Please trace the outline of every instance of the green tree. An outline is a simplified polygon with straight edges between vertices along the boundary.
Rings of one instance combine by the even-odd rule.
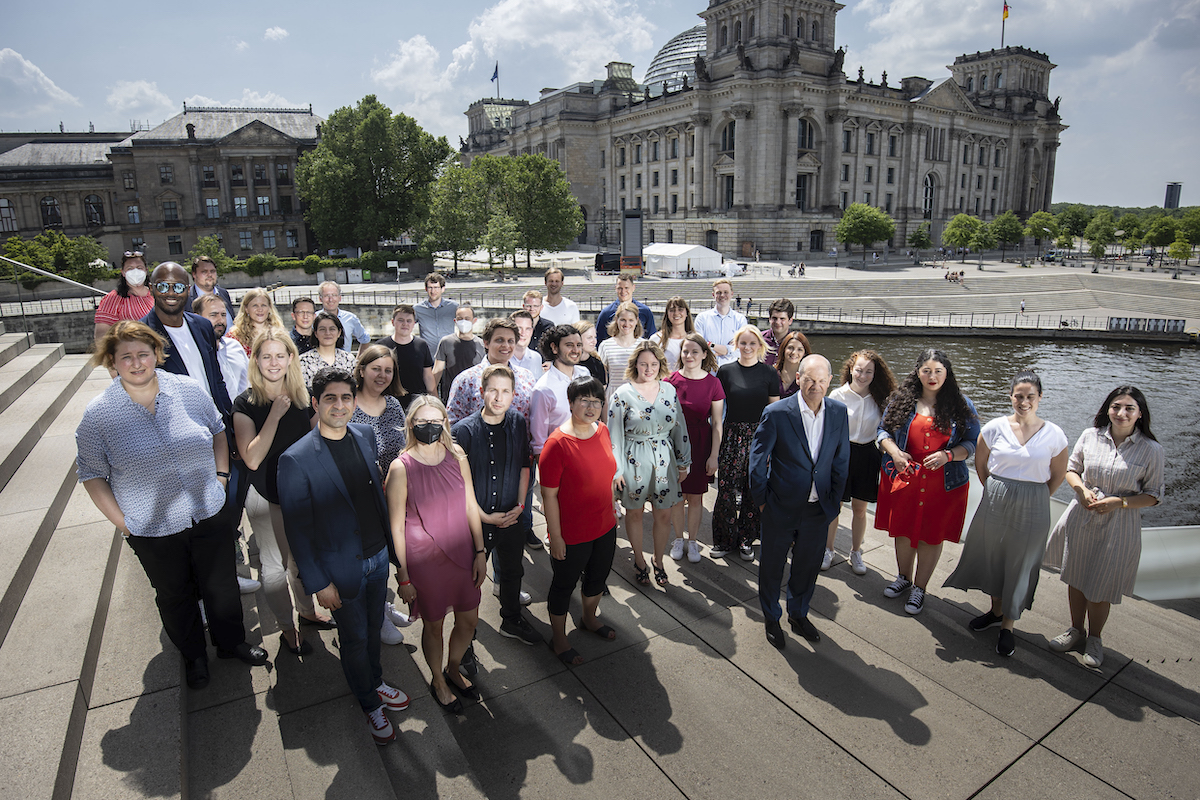
[[[915,230],[911,232],[908,238],[908,244],[913,247],[916,251],[917,260],[920,261],[920,250],[932,248],[934,243],[930,235],[930,228],[931,226],[929,222],[922,222]]]
[[[450,251],[453,255],[455,273],[461,255],[477,249],[486,231],[487,221],[484,208],[483,179],[480,171],[466,168],[459,163],[456,156],[450,156],[433,190],[427,227],[428,232],[424,238],[425,247],[431,251]]]
[[[1187,263],[1190,259],[1192,250],[1192,246],[1183,230],[1178,230],[1176,240],[1169,245],[1168,255],[1173,259]]]
[[[1092,216],[1092,212],[1084,206],[1076,204],[1069,207],[1057,215],[1056,220],[1059,232],[1063,236],[1069,237],[1072,241],[1065,246],[1070,250],[1074,248],[1074,239],[1083,236]]]
[[[1106,245],[1099,241],[1090,240],[1090,247],[1089,251],[1094,259],[1094,263],[1093,272],[1098,272],[1099,261],[1105,255]]]
[[[1049,212],[1039,211],[1031,215],[1027,220],[1024,234],[1038,240],[1039,247],[1038,256],[1041,257],[1041,246],[1044,241],[1053,241],[1058,233],[1057,224],[1054,217]]]
[[[503,210],[496,210],[488,220],[487,230],[482,242],[489,252],[489,267],[496,255],[500,255],[500,264],[502,271],[505,259],[511,256],[513,260],[514,270],[516,265],[516,251],[518,246],[519,234],[515,220]]]
[[[1001,248],[1003,260],[1007,246],[1020,242],[1024,234],[1024,229],[1019,219],[1010,208],[994,219],[990,226],[992,232]]]
[[[518,247],[526,252],[526,267],[531,266],[531,253],[563,249],[580,233],[583,223],[579,202],[574,196],[559,163],[539,154],[526,154],[513,159],[512,170],[515,191],[509,196],[506,210],[513,218],[519,232]]]
[[[1152,221],[1144,236],[1144,242],[1159,250],[1160,264],[1164,254],[1163,249],[1175,241],[1177,234],[1176,224],[1173,218],[1165,216],[1160,216]]]
[[[1194,207],[1187,210],[1180,219],[1178,223],[1178,230],[1182,231],[1186,236],[1189,243],[1193,245],[1200,245],[1200,207]]]
[[[971,246],[971,242],[980,228],[984,227],[984,223],[977,218],[964,213],[960,213],[953,217],[944,230],[941,237],[943,244],[956,248],[966,248]],[[965,263],[965,251],[961,260]]]
[[[1124,231],[1119,238],[1127,250],[1133,250],[1137,248],[1141,241],[1145,228],[1140,217],[1132,213],[1126,213],[1120,217],[1116,224],[1117,230]]]
[[[4,255],[9,258],[88,285],[108,275],[111,271],[106,249],[90,236],[69,237],[60,231],[51,229],[44,231],[32,239],[23,239],[18,236],[11,236],[4,244]],[[41,282],[25,271],[22,281],[31,285]],[[13,268],[6,263],[3,275],[13,275]]]
[[[196,244],[186,255],[185,266],[189,267],[196,257],[206,256],[212,259],[216,266],[219,274],[225,274],[232,270],[237,269],[239,265],[238,260],[227,253],[224,249],[217,235],[213,234],[199,238]]]
[[[981,223],[971,237],[969,245],[970,249],[977,253],[978,259],[978,269],[982,271],[982,259],[985,250],[993,249],[996,245],[997,240],[991,224]]]
[[[861,203],[853,203],[845,211],[835,230],[835,240],[845,243],[849,255],[852,244],[861,244],[863,248],[863,266],[866,267],[866,250],[869,245],[890,239],[895,233],[895,224],[891,217],[880,209]]]
[[[307,204],[306,217],[325,248],[355,246],[365,251],[376,249],[378,241],[418,228],[427,214],[429,194],[439,168],[452,150],[444,137],[434,137],[422,129],[412,118],[402,114],[395,115],[373,95],[367,95],[354,107],[339,108],[325,121],[317,148],[301,157],[297,171],[298,186]]]
[[[1085,231],[1084,236],[1092,246],[1091,251],[1094,256],[1095,246],[1098,242],[1101,247],[1101,258],[1103,255],[1104,249],[1115,240],[1116,223],[1111,212],[1102,209],[1094,214]]]

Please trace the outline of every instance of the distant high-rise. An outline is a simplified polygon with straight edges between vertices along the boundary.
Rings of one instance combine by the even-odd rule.
[[[1166,196],[1164,204],[1164,209],[1176,209],[1180,207],[1181,182],[1168,182],[1166,190]]]

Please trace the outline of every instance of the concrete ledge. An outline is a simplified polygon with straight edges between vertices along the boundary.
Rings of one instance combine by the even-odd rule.
[[[0,411],[6,408],[53,365],[61,358],[64,352],[63,344],[54,345],[35,345],[26,352],[0,367]]]

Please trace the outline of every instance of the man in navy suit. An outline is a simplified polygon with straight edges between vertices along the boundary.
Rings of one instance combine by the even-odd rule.
[[[370,426],[348,423],[355,409],[355,381],[347,370],[327,366],[318,371],[312,381],[312,401],[319,425],[289,448],[279,460],[278,487],[287,538],[306,591],[315,594],[318,603],[331,611],[339,630],[341,663],[348,685],[366,715],[376,744],[383,745],[396,738],[394,730],[383,709],[398,711],[408,708],[409,696],[383,682],[380,651],[391,542],[389,515],[378,469],[375,434]]]
[[[829,522],[838,515],[848,473],[850,452],[847,407],[839,401],[824,398],[831,379],[830,362],[821,355],[807,355],[800,364],[799,393],[767,406],[753,440],[750,458],[750,488],[754,502],[763,510],[760,553],[759,600],[764,614],[767,640],[781,650],[786,644],[780,624],[782,613],[779,600],[784,564],[791,549],[791,567],[787,590],[788,620],[792,630],[814,644],[821,636],[808,617],[809,605],[819,573]]]

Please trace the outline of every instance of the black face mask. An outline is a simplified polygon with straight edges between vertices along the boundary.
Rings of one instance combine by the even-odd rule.
[[[444,429],[442,423],[438,422],[426,422],[413,425],[413,434],[417,441],[424,444],[432,444],[438,441],[441,436]]]

